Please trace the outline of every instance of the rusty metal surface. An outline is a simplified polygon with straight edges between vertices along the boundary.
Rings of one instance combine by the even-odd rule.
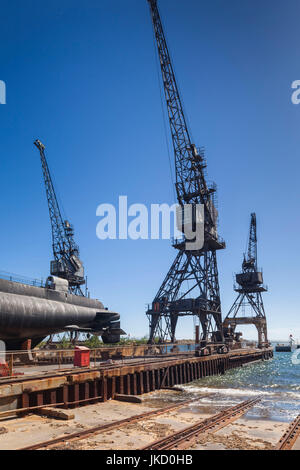
[[[203,432],[214,432],[226,426],[240,417],[249,409],[262,399],[258,398],[248,400],[238,405],[227,409],[222,412],[207,419],[201,421],[194,425],[188,427],[165,438],[155,442],[143,448],[142,450],[182,450],[186,449],[192,445]]]
[[[300,435],[300,415],[298,415],[296,419],[292,422],[280,440],[277,446],[277,450],[292,450],[293,447],[297,440]]]

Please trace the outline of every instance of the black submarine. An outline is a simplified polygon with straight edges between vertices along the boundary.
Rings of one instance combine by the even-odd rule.
[[[53,259],[50,263],[50,275],[45,284],[38,287],[25,282],[18,282],[0,275],[0,340],[5,342],[7,350],[21,350],[26,340],[31,340],[31,348],[36,347],[42,340],[48,336],[63,332],[87,333],[101,336],[104,343],[109,344],[119,343],[121,335],[125,334],[120,325],[120,315],[105,308],[99,300],[90,298],[86,288],[84,293],[82,288],[86,281],[83,264],[80,259],[79,248],[75,243],[73,226],[67,221],[63,219],[61,214],[45,154],[45,146],[38,139],[33,143],[39,150],[45,186],[52,232],[52,243]]]
[[[101,336],[104,343],[116,343],[120,341],[120,335],[125,333],[120,327],[120,315],[104,308],[103,304],[98,300],[69,293],[68,281],[54,276],[49,276],[44,287],[38,287],[4,279],[0,279],[0,338],[5,344],[7,350],[20,350],[25,341],[30,339],[32,348],[36,347],[43,339],[50,335],[62,332],[83,332]]]

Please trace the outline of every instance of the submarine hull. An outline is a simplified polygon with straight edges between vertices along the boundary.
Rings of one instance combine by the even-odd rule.
[[[70,294],[65,291],[60,291],[44,287],[36,287],[0,279],[0,339],[6,343],[6,350],[13,350],[20,349],[22,344],[28,339],[32,339],[32,348],[49,335],[65,331],[83,331],[102,336],[105,340],[109,337],[114,338],[114,342],[118,342],[122,333],[120,329],[120,316],[117,312],[108,311],[100,301]]]

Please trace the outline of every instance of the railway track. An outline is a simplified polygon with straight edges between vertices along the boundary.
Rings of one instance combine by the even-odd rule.
[[[227,409],[218,414],[197,423],[156,442],[142,448],[141,450],[183,450],[192,446],[200,435],[206,432],[215,432],[241,417],[247,411],[260,401],[262,400],[258,397],[243,402],[233,407]]]
[[[298,415],[296,419],[292,422],[280,440],[276,448],[278,450],[292,450],[293,447],[297,440],[300,435],[300,415]]]
[[[120,428],[127,425],[153,417],[161,415],[178,409],[188,405],[200,399],[197,399],[184,401],[175,405],[167,407],[137,415],[118,421],[98,426],[74,433],[66,436],[62,436],[46,441],[22,448],[17,450],[36,450],[48,448],[58,444],[63,444],[68,442],[81,440],[92,436],[99,433],[108,431]],[[209,395],[203,395],[201,398],[207,397]]]

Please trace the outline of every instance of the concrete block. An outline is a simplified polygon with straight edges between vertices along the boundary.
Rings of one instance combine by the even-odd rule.
[[[70,410],[64,410],[56,408],[50,407],[44,407],[34,411],[34,413],[56,419],[65,420],[71,420],[75,418],[75,417],[74,413]]]
[[[143,401],[143,399],[137,396],[130,395],[116,394],[115,393],[114,399],[118,401],[134,403],[142,403]]]

